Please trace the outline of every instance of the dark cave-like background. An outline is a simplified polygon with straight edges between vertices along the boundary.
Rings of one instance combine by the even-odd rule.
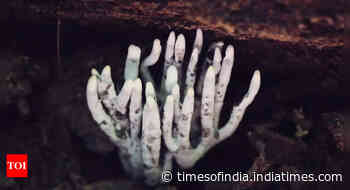
[[[107,64],[111,65],[115,82],[121,80],[128,45],[135,44],[141,47],[143,55],[147,55],[155,38],[160,38],[163,48],[169,32],[184,33],[188,47],[192,46],[196,27],[202,27],[204,34],[204,48],[219,40],[235,46],[235,63],[228,89],[221,123],[225,122],[229,116],[232,106],[240,101],[248,87],[253,71],[258,68],[262,74],[262,88],[253,104],[249,107],[241,124],[232,137],[215,147],[188,172],[198,173],[235,172],[262,172],[341,173],[345,172],[345,155],[348,151],[347,136],[350,114],[348,100],[350,96],[349,78],[350,70],[343,57],[344,49],[344,2],[340,0],[330,4],[315,0],[274,0],[267,3],[259,0],[239,1],[136,1],[132,3],[118,0],[106,1],[29,1],[18,0],[3,4],[0,9],[0,24],[1,28],[0,43],[0,154],[0,189],[133,189],[149,189],[129,180],[123,171],[115,149],[91,118],[85,100],[85,86],[92,66],[100,70]],[[291,183],[204,183],[172,184],[159,189],[289,189],[293,190],[308,189],[342,189],[342,182],[310,183],[295,182]],[[5,177],[5,156],[9,153],[27,153],[29,157],[30,171],[28,179],[10,179]],[[57,63],[57,24],[60,20],[60,63]],[[162,59],[151,69],[155,73],[161,70]],[[190,50],[186,50],[187,61]],[[261,150],[261,143],[266,148]]]

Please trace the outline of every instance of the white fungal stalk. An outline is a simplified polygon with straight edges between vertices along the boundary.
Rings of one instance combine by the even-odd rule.
[[[229,121],[221,128],[218,126],[221,112],[226,91],[230,78],[234,60],[234,49],[232,45],[226,46],[225,56],[222,61],[221,50],[224,46],[223,42],[218,42],[213,44],[208,51],[214,51],[213,61],[206,57],[206,63],[201,66],[206,67],[201,75],[201,79],[196,86],[199,98],[199,100],[195,100],[194,90],[196,79],[196,67],[198,60],[198,56],[202,48],[203,40],[202,32],[198,28],[191,56],[186,73],[186,81],[184,85],[177,83],[170,94],[173,98],[169,102],[169,107],[174,107],[174,127],[170,125],[163,125],[163,138],[168,149],[173,155],[179,165],[184,168],[190,168],[211,148],[215,145],[231,136],[238,126],[244,114],[246,109],[253,101],[260,87],[260,71],[255,71],[248,91],[240,104],[234,107]],[[171,70],[173,65],[181,71],[185,49],[185,38],[180,34],[176,40],[175,51],[172,44],[175,40],[173,38],[174,34],[172,32],[169,36],[166,52],[175,52],[173,57],[170,53],[166,54],[167,71]],[[195,122],[191,122],[196,116],[195,111],[200,113],[201,133],[198,146],[194,147],[190,141],[190,130],[198,126],[193,126]],[[184,101],[180,104],[180,98],[179,88],[186,89],[185,93]],[[171,80],[169,75],[164,77],[165,81]],[[181,77],[179,74],[176,80],[181,81]],[[199,103],[194,102],[199,101]]]
[[[226,47],[224,59],[221,54],[224,45],[223,41],[214,43],[207,52],[214,52],[212,60],[208,57],[201,66],[202,72],[197,82],[196,79],[196,69],[203,44],[203,32],[198,28],[186,73],[182,75],[182,70],[185,54],[185,37],[181,34],[176,37],[174,32],[170,33],[166,46],[162,80],[158,91],[148,67],[154,65],[158,60],[162,49],[159,39],[154,40],[152,51],[140,64],[141,51],[139,47],[133,45],[129,46],[124,75],[125,82],[119,94],[116,93],[111,76],[111,68],[107,65],[100,75],[97,70],[93,69],[87,85],[87,100],[90,111],[94,119],[111,140],[119,149],[119,155],[125,169],[132,177],[145,180],[146,184],[153,185],[160,182],[161,172],[172,168],[172,158],[175,158],[178,165],[184,168],[190,168],[211,148],[232,135],[242,119],[246,109],[253,101],[260,88],[260,71],[254,71],[248,91],[239,105],[234,106],[229,120],[224,126],[219,127],[220,116],[234,61],[234,49],[231,44]],[[190,139],[191,130],[201,129],[201,134],[196,137],[199,144],[194,146]],[[145,84],[145,105],[142,104],[142,88]],[[162,136],[166,147],[166,151],[161,151],[161,142]],[[193,121],[198,118],[202,126],[197,126]],[[139,79],[139,68],[144,83]],[[164,152],[164,157],[160,154]]]
[[[138,76],[138,70],[140,58],[140,49],[134,45],[130,45],[128,53],[124,77],[126,82],[117,96],[111,76],[111,70],[110,66],[106,66],[100,75],[94,68],[91,72],[91,76],[87,85],[87,100],[88,106],[93,117],[99,126],[118,148],[121,161],[126,172],[136,179],[143,179],[147,184],[152,185],[159,183],[159,177],[162,171],[171,170],[172,166],[171,154],[166,153],[162,162],[160,162],[161,134],[159,109],[156,100],[156,95],[152,83],[148,82],[146,85],[146,103],[142,108],[142,83]],[[160,52],[152,52],[150,56],[145,59],[149,62],[156,62],[158,58],[152,57],[154,53],[160,54]],[[168,114],[164,114],[165,119]],[[129,110],[127,108],[129,102]]]

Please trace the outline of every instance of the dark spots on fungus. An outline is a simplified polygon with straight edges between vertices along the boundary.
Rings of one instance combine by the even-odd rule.
[[[116,136],[122,139],[126,139],[128,136],[128,132],[127,128],[123,127],[120,129],[115,129],[115,132]]]
[[[152,152],[152,146],[148,145],[146,145],[146,149],[147,148],[149,152]]]
[[[157,138],[155,137],[149,137],[147,140],[147,141],[149,144],[153,144],[155,140],[156,142]]]
[[[115,110],[114,116],[119,119],[122,119],[124,115],[125,118],[124,114],[120,113],[122,112],[116,111]]]
[[[108,91],[107,90],[103,90],[99,95],[102,99],[105,99],[108,95]]]
[[[218,130],[216,130],[214,136],[216,139],[219,139],[220,135]]]
[[[157,164],[157,162],[155,158],[153,156],[152,159],[152,164],[155,165]]]
[[[202,132],[202,137],[207,138],[210,134],[210,129],[206,128],[204,128]]]
[[[187,121],[189,118],[186,114],[182,114],[182,119],[183,121]]]
[[[186,146],[182,145],[179,147],[179,150],[185,150],[186,148]]]
[[[107,121],[103,120],[104,121],[101,121],[100,125],[107,125]]]

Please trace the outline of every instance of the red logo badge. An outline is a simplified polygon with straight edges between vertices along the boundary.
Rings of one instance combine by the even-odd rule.
[[[28,176],[28,158],[27,154],[7,154],[6,157],[6,176],[9,178],[27,178]]]

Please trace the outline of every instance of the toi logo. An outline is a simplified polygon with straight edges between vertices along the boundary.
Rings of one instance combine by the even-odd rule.
[[[6,157],[6,176],[9,178],[27,178],[28,176],[28,158],[27,154],[7,154]]]

